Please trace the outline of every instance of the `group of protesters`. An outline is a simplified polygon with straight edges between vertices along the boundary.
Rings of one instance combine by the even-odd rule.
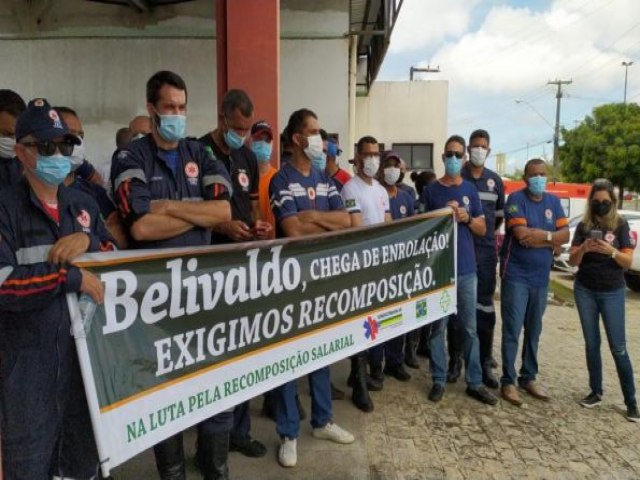
[[[218,126],[198,139],[186,137],[187,87],[178,73],[159,71],[147,81],[146,92],[147,115],[136,117],[118,132],[108,180],[85,159],[83,127],[78,113],[68,106],[52,107],[46,99],[36,97],[27,104],[12,90],[0,90],[0,428],[4,479],[98,478],[98,459],[65,299],[68,293],[86,294],[97,303],[103,302],[104,288],[97,276],[72,264],[73,259],[87,252],[196,246],[303,236],[389,222],[423,212],[450,207],[457,223],[457,313],[352,357],[348,382],[354,406],[366,413],[375,409],[370,392],[383,390],[386,376],[405,382],[412,377],[405,367],[418,369],[417,352],[428,357],[432,382],[427,398],[434,403],[443,399],[446,383],[456,383],[464,369],[467,396],[490,406],[499,402],[494,389],[508,402],[519,407],[522,393],[545,402],[551,397],[539,383],[537,353],[554,250],[569,241],[568,221],[557,197],[546,193],[546,164],[541,158],[528,161],[524,171],[525,188],[506,199],[502,178],[484,165],[490,152],[490,134],[476,129],[467,140],[455,134],[446,141],[442,155],[445,174],[438,179],[433,172],[412,173],[415,190],[404,181],[406,165],[395,151],[382,151],[375,137],[365,136],[357,141],[352,176],[337,161],[342,152],[336,139],[326,134],[316,113],[306,108],[293,112],[281,136],[280,169],[273,168],[273,131],[266,121],[257,121],[251,97],[238,88],[227,92],[218,108]],[[615,191],[605,179],[594,182],[586,212],[573,240],[570,260],[580,267],[576,282],[576,298],[585,337],[590,392],[580,403],[587,408],[599,405],[603,393],[598,322],[601,313],[621,383],[629,420],[640,421],[624,331],[624,268],[629,268],[633,246],[627,223],[617,214]],[[266,455],[267,447],[252,437],[249,405],[247,401],[198,424],[195,463],[205,479],[228,479],[228,451],[237,451],[251,458]],[[281,442],[277,457],[282,467],[295,467],[300,423],[307,415],[297,392],[297,381],[290,381],[265,395],[263,412],[274,419]],[[344,390],[332,383],[328,365],[308,375],[313,437],[347,445],[355,437],[333,421],[332,402],[345,396]],[[153,446],[160,479],[185,479],[186,472],[182,433]],[[494,342],[496,319],[494,297],[498,262],[501,276],[501,378],[495,376]],[[496,246],[496,232],[504,222],[506,235],[499,255]],[[515,363],[522,330],[522,364],[518,375]]]

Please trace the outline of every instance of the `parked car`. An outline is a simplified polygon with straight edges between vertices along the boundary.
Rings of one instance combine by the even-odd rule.
[[[569,220],[570,239],[569,242],[561,247],[561,251],[554,259],[554,267],[555,269],[575,274],[577,267],[571,266],[568,261],[569,259],[569,251],[575,230],[578,224],[582,219],[582,215],[574,217]],[[640,237],[640,211],[619,210],[619,212],[628,222],[630,227],[632,239],[636,242]],[[634,291],[640,291],[640,271],[632,270],[628,270],[625,274],[625,278],[628,288]]]

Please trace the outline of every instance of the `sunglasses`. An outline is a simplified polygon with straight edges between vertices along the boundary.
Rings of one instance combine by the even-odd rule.
[[[445,153],[445,157],[449,157],[454,156],[459,159],[460,159],[464,156],[464,152],[458,152],[450,151],[446,151]]]
[[[58,149],[63,156],[69,156],[72,154],[74,146],[71,142],[67,140],[57,142],[53,141],[22,142],[22,145],[26,146],[31,148],[36,147],[39,154],[45,156],[50,156],[55,154]]]

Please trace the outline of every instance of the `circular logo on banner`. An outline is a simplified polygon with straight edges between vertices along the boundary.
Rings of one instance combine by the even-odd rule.
[[[467,196],[463,196],[463,201],[464,205],[469,205],[470,201],[469,197]]]
[[[487,187],[489,190],[493,190],[495,186],[495,182],[494,179],[488,179],[487,182]]]
[[[308,197],[310,200],[314,200],[316,196],[316,193],[314,189],[315,188],[309,187],[307,190]]]
[[[553,215],[551,209],[546,209],[545,212],[545,216],[547,219],[551,219]]]
[[[607,243],[611,244],[614,242],[615,238],[614,232],[608,231],[605,236],[604,238]]]
[[[83,209],[80,213],[77,218],[76,218],[79,224],[84,228],[89,228],[91,223],[91,219],[90,215],[87,211]]]
[[[249,185],[249,178],[246,173],[242,172],[241,171],[238,175],[238,183],[244,188],[248,187]]]
[[[405,205],[401,205],[399,210],[400,210],[401,215],[405,216],[407,213],[407,209]]]
[[[194,178],[198,176],[199,173],[199,169],[198,164],[192,161],[189,161],[185,166],[185,174],[190,178]]]

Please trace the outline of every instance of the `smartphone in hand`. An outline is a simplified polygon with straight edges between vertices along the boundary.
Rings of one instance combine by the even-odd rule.
[[[591,230],[589,233],[589,239],[594,240],[601,240],[603,239],[603,235],[602,231],[598,230]]]

